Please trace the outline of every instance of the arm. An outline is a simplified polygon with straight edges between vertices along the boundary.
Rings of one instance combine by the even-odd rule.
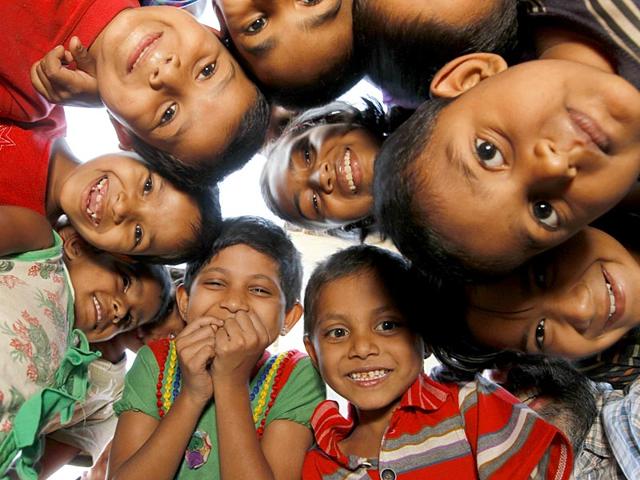
[[[45,441],[45,448],[44,453],[39,462],[40,467],[38,477],[43,479],[47,478],[72,460],[80,453],[80,449],[74,446],[59,442],[51,438],[47,437]]]
[[[53,245],[53,239],[52,228],[45,217],[32,210],[22,207],[4,205],[0,207],[0,231],[5,232],[0,237],[0,256],[3,256],[48,248]]]
[[[216,336],[216,356],[214,360],[212,372],[215,389],[215,404],[221,475],[222,479],[252,478],[256,480],[267,479],[301,479],[302,465],[307,448],[311,445],[312,437],[311,431],[303,425],[288,420],[275,420],[267,427],[261,442],[257,437],[250,403],[248,386],[250,373],[259,356],[270,343],[269,335],[261,321],[255,315],[238,312],[235,320],[227,320],[224,328],[219,330]],[[282,454],[282,446],[287,445],[287,455]]]
[[[160,421],[144,413],[133,411],[124,412],[120,417],[114,438],[109,465],[109,479],[144,480],[151,478],[155,480],[173,479],[182,461],[184,452],[193,433],[203,410],[212,397],[213,387],[207,367],[214,355],[214,335],[212,330],[217,321],[210,318],[201,318],[188,325],[175,340],[183,381],[183,387],[171,409]]]

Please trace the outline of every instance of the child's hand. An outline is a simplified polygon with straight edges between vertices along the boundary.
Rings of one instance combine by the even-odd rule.
[[[181,395],[189,396],[198,405],[204,406],[213,395],[213,386],[209,369],[216,353],[215,335],[217,330],[224,325],[224,322],[212,317],[202,317],[192,322],[180,332],[176,339],[176,345],[183,381]]]
[[[222,327],[216,333],[216,354],[212,366],[212,374],[215,383],[221,378],[246,384],[252,370],[260,356],[272,341],[266,328],[260,319],[253,313],[238,311],[233,319],[227,319]]]
[[[96,69],[95,60],[76,36],[71,38],[68,51],[61,44],[48,53],[40,60],[34,63],[31,68],[31,80],[34,88],[50,102],[55,104],[81,106],[86,107],[102,106],[102,102],[99,96],[97,81],[95,77]],[[75,61],[77,67],[74,71],[67,66]]]

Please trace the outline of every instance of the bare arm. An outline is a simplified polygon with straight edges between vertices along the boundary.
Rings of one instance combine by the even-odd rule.
[[[238,312],[235,320],[227,320],[224,327],[216,334],[216,356],[212,369],[216,394],[215,401],[217,430],[221,471],[221,479],[232,480],[240,478],[289,480],[300,479],[305,452],[311,444],[312,434],[306,427],[291,421],[282,420],[274,421],[266,428],[262,441],[258,440],[252,416],[248,387],[249,377],[251,370],[259,356],[270,342],[268,333],[261,322],[252,314]],[[283,455],[283,445],[287,445],[286,455]]]
[[[62,467],[67,464],[72,460],[80,453],[80,449],[74,446],[59,442],[53,439],[47,437],[45,440],[45,448],[43,456],[39,461],[40,469],[38,476],[41,479],[46,479]]]
[[[114,438],[109,465],[108,479],[145,480],[151,478],[155,480],[172,479],[179,467],[186,448],[203,410],[212,397],[213,387],[207,366],[214,354],[214,333],[212,329],[216,320],[209,318],[203,318],[189,324],[180,334],[176,341],[176,346],[183,378],[183,387],[171,409],[160,421],[144,413],[131,411],[123,413],[120,417]]]
[[[45,217],[32,210],[22,207],[4,205],[0,207],[0,231],[4,233],[0,237],[0,256],[3,256],[48,248],[53,245],[53,239],[52,228]]]

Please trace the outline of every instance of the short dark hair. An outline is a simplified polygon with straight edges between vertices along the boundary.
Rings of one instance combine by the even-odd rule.
[[[390,296],[407,321],[416,323],[420,314],[417,292],[421,285],[420,278],[405,259],[391,251],[365,244],[354,246],[338,251],[317,265],[310,277],[305,290],[304,301],[304,335],[312,336],[315,323],[317,318],[318,302],[323,288],[329,283],[347,276],[358,274],[376,274],[383,282]]]
[[[151,325],[161,321],[170,309],[173,298],[172,292],[173,288],[168,270],[165,266],[140,262],[127,262],[127,264],[137,275],[148,275],[154,278],[161,285],[160,303],[160,307],[152,319],[148,321],[145,325]],[[122,262],[122,260],[116,258],[116,262]]]
[[[460,259],[463,254],[447,243],[435,229],[430,226],[428,218],[439,206],[433,202],[429,206],[419,205],[414,201],[416,192],[424,187],[424,175],[416,175],[418,162],[422,171],[428,170],[429,158],[429,143],[438,118],[442,111],[452,100],[437,98],[423,103],[410,118],[393,133],[384,143],[377,156],[374,172],[374,213],[381,227],[382,232],[390,238],[403,255],[407,256],[418,268],[428,275],[441,275],[452,280],[467,281],[471,274]]]
[[[446,63],[456,57],[478,51],[496,53],[510,60],[517,58],[518,34],[518,9],[516,0],[503,0],[482,18],[468,26],[456,27],[426,18],[409,18],[395,23],[379,11],[379,0],[356,0],[353,8],[354,42],[356,54],[365,59],[365,72],[376,84],[400,103],[417,104],[429,98],[429,85],[436,72]]]
[[[198,208],[200,216],[199,222],[191,222],[192,237],[180,245],[170,254],[154,256],[142,255],[135,255],[131,257],[138,261],[153,263],[172,264],[178,264],[191,261],[199,257],[211,244],[218,234],[222,223],[221,207],[219,201],[219,191],[217,186],[204,186],[184,191],[181,187],[176,187],[193,198]]]
[[[349,103],[342,101],[333,102],[324,106],[307,110],[301,113],[291,120],[278,139],[273,142],[268,146],[266,155],[267,159],[262,172],[260,181],[262,195],[266,205],[275,215],[289,222],[311,229],[317,230],[318,226],[311,222],[301,223],[299,219],[293,219],[279,208],[269,187],[268,176],[270,165],[269,156],[284,141],[295,135],[299,135],[310,129],[326,125],[344,124],[349,128],[363,128],[370,132],[378,141],[383,142],[390,132],[391,125],[380,103],[373,99],[363,98],[363,107],[359,108]],[[370,232],[375,222],[373,216],[369,216],[342,227],[345,232],[351,232],[354,237]]]
[[[131,137],[134,150],[163,176],[184,189],[194,189],[206,184],[212,184],[219,181],[232,172],[242,167],[261,147],[265,138],[270,116],[270,109],[269,104],[263,94],[256,87],[256,99],[249,109],[245,112],[238,126],[232,133],[232,138],[221,152],[212,152],[209,157],[196,163],[185,163],[175,156],[151,145],[132,132]]]
[[[302,284],[302,267],[300,254],[289,237],[283,229],[267,219],[251,216],[242,216],[235,218],[225,219],[222,224],[222,228],[218,237],[207,248],[202,250],[205,254],[198,259],[188,264],[184,275],[184,286],[189,292],[195,278],[204,266],[210,262],[213,257],[225,248],[240,244],[247,245],[255,250],[272,258],[278,265],[280,284],[285,296],[286,311],[290,310],[299,298]]]

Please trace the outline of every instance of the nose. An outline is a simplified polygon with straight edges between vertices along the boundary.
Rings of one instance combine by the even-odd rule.
[[[320,190],[326,194],[331,194],[333,190],[335,182],[334,173],[327,162],[321,162],[313,172],[309,175],[309,184],[312,188]]]
[[[248,312],[249,308],[244,293],[238,291],[234,289],[229,289],[226,294],[224,298],[220,302],[220,307],[225,310],[233,314],[241,311]]]
[[[352,332],[349,354],[349,358],[358,358],[365,359],[372,355],[378,355],[379,350],[374,338],[368,334]]]
[[[168,54],[158,61],[152,70],[149,76],[149,85],[155,90],[173,86],[180,82],[179,75],[181,63],[177,54]]]
[[[592,293],[586,284],[580,283],[571,288],[566,294],[556,301],[556,311],[557,319],[570,325],[577,331],[584,334],[589,328],[596,313],[595,305]]]
[[[124,320],[128,313],[129,309],[124,299],[115,296],[112,300],[112,323],[117,324]]]
[[[130,212],[130,201],[124,190],[116,195],[111,207],[114,224],[118,225],[119,224],[126,219]]]
[[[558,181],[562,183],[566,182],[574,178],[577,174],[577,170],[572,161],[569,152],[564,149],[559,147],[554,141],[547,139],[539,139],[534,146],[535,161],[533,163],[533,175],[535,179],[546,181]]]

